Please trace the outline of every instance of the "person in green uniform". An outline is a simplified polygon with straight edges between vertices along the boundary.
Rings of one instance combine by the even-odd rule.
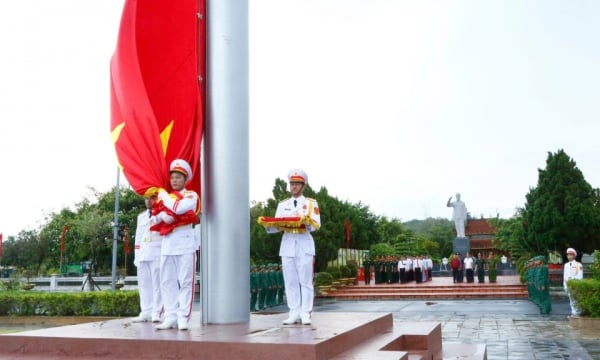
[[[385,259],[385,283],[389,284],[392,283],[393,279],[393,261],[391,260],[391,256],[388,255]]]
[[[268,287],[268,282],[266,270],[266,265],[261,265],[259,269],[258,278],[259,289],[258,296],[258,302],[257,307],[256,305],[257,310],[262,310],[266,308],[265,303]]]
[[[277,296],[277,305],[281,305],[284,304],[284,289],[285,291],[283,273],[282,271],[281,264],[277,264],[276,270],[276,274]]]
[[[267,273],[268,287],[266,299],[266,303],[267,307],[271,307],[275,305],[275,296],[277,291],[276,288],[276,279],[275,275],[274,264],[270,263],[269,263],[267,267]]]
[[[539,307],[541,314],[549,314],[551,311],[551,299],[549,291],[549,275],[545,257],[543,256],[538,256],[529,260],[525,265],[526,280],[528,289],[528,294],[529,300],[535,303]]]
[[[398,283],[399,281],[398,262],[398,258],[395,256],[391,256],[392,268],[392,283]]]
[[[250,311],[252,312],[256,311],[256,304],[258,299],[259,287],[259,281],[258,277],[257,266],[252,264],[250,274],[250,287],[251,291],[250,298]]]
[[[376,284],[380,284],[382,281],[382,270],[381,272],[382,265],[382,261],[380,255],[376,256],[373,262],[374,268],[375,285]]]
[[[493,254],[493,252],[490,252],[490,253],[487,260],[488,274],[489,281],[490,283],[494,283],[496,282],[497,274],[497,266],[499,261],[498,257]]]
[[[480,283],[484,283],[485,281],[485,266],[486,262],[481,253],[482,252],[479,252],[476,259],[475,264],[475,270],[478,278],[478,282]]]

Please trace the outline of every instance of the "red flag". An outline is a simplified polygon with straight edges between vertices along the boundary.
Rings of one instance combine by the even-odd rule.
[[[0,233],[0,258],[2,255],[2,247],[3,235],[4,234]]]
[[[346,238],[346,248],[350,248],[350,223],[348,219],[345,220]]]
[[[129,241],[128,230],[129,232],[128,226],[125,226],[124,231],[124,237],[125,245],[124,250],[125,254],[129,254],[130,252]]]
[[[68,226],[64,224],[61,235],[61,239],[60,248],[61,252],[64,252],[65,250],[65,235],[68,230]]]
[[[191,181],[186,187],[200,193],[200,146],[203,130],[203,100],[205,77],[205,0],[151,1],[125,0],[116,49],[111,60],[111,120],[110,127],[118,160],[124,174],[132,188],[140,195],[144,195],[153,187],[169,188],[169,176],[168,167],[171,161],[179,157],[189,162],[193,173]]]

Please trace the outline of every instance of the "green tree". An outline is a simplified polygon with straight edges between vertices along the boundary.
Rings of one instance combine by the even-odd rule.
[[[428,218],[424,220],[414,220],[404,223],[405,226],[413,231],[417,235],[429,240],[436,242],[438,246],[436,251],[435,248],[431,248],[428,253],[433,256],[440,256],[442,257],[453,252],[453,246],[452,242],[455,237],[454,223],[448,219],[440,218]]]
[[[16,237],[4,242],[2,264],[9,265],[39,273],[58,270],[62,259],[63,264],[78,264],[83,261],[92,260],[98,264],[97,270],[105,273],[110,272],[112,261],[112,251],[114,208],[115,199],[114,194],[114,189],[106,193],[101,193],[92,189],[92,197],[84,199],[75,205],[75,211],[65,208],[58,212],[47,214],[45,218],[45,223],[37,230],[23,231]],[[143,199],[130,189],[120,188],[120,210],[118,215],[120,224],[129,226],[130,242],[130,249],[133,249],[133,234],[135,234],[135,222],[144,205]],[[124,265],[124,256],[123,227],[121,227],[119,237],[119,244],[117,264]],[[65,251],[61,254],[61,238],[63,226],[69,227],[64,239],[65,245]],[[135,273],[135,269],[133,265],[133,254],[127,258],[128,265],[127,269],[130,274]]]
[[[577,167],[575,162],[561,149],[555,153],[549,153],[546,162],[546,169],[538,169],[538,182],[536,187],[531,189],[526,196],[526,203],[523,212],[524,248],[536,254],[544,254],[549,251],[558,251],[563,254],[565,248],[571,246],[582,252],[591,252],[600,246],[600,212],[598,206],[598,191],[593,189],[590,184],[586,182],[582,173]]]
[[[527,253],[528,249],[525,248],[524,237],[524,230],[522,213],[523,209],[518,209],[516,214],[512,218],[506,219],[495,218],[489,220],[491,224],[496,230],[493,238],[494,246],[503,251],[508,251],[512,258],[516,259]]]

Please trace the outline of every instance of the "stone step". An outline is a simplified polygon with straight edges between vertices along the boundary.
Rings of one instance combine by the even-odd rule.
[[[394,325],[391,329],[371,337],[368,341],[365,341],[332,358],[333,360],[380,359],[413,360],[431,359],[437,354],[442,353],[442,345],[441,324],[433,322],[408,322]]]
[[[467,291],[484,292],[507,291],[525,291],[527,290],[525,286],[516,285],[512,286],[503,286],[476,286],[472,287],[464,286],[389,286],[376,286],[372,287],[366,286],[344,287],[334,288],[336,289],[331,291],[342,292],[366,292],[370,291],[383,292],[416,291],[426,292],[447,291]]]
[[[358,300],[381,299],[391,300],[394,299],[528,299],[528,293],[514,292],[479,293],[450,293],[446,292],[434,293],[427,293],[427,294],[415,292],[411,293],[375,293],[371,292],[367,293],[358,293],[348,294],[331,292],[326,295],[319,295],[319,297],[328,298],[334,298],[338,300]]]
[[[321,297],[332,298],[343,300],[394,299],[506,299],[528,299],[527,285],[520,283],[518,276],[504,276],[495,283],[453,283],[451,278],[435,278],[431,281],[419,284],[414,283],[400,284],[375,284],[366,285],[361,281],[358,285],[338,287],[324,295],[317,295]]]

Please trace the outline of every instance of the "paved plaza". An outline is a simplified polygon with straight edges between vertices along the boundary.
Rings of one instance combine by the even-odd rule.
[[[570,310],[567,298],[555,298],[552,305],[552,313],[548,315],[541,315],[537,306],[528,300],[449,300],[417,301],[389,300],[363,301],[337,301],[333,299],[318,299],[315,304],[315,317],[320,312],[392,312],[396,322],[407,321],[439,321],[442,325],[443,342],[478,343],[487,344],[488,360],[574,359],[579,360],[600,359],[600,332],[589,330],[577,330],[570,325],[568,318]],[[268,308],[269,312],[287,312],[286,306]]]

